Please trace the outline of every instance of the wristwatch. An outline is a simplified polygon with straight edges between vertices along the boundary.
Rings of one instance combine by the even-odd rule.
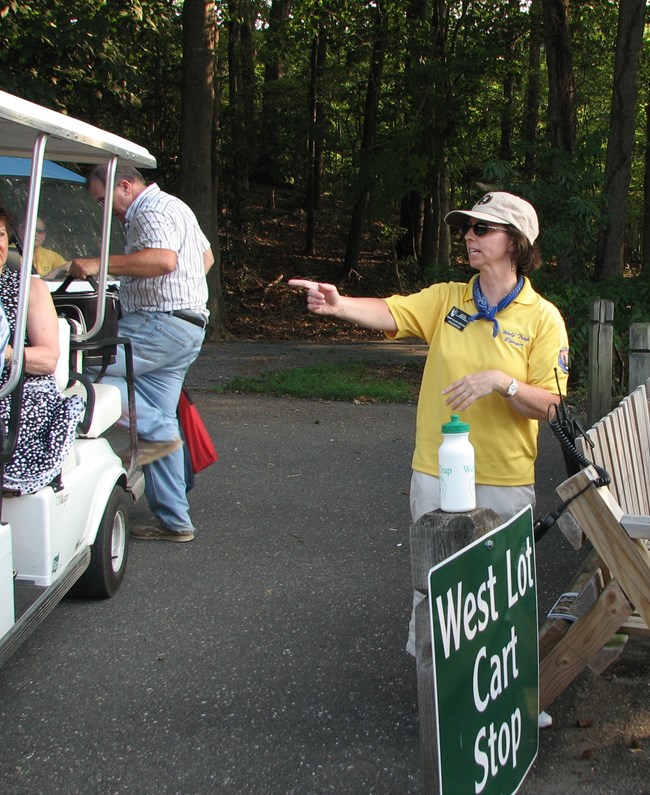
[[[518,383],[513,376],[511,384],[508,387],[506,391],[506,397],[511,397],[517,394],[519,387]]]

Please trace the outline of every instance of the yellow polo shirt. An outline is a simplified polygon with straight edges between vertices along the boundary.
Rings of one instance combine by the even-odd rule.
[[[415,449],[412,464],[414,470],[438,476],[438,450],[442,441],[441,426],[450,419],[452,411],[445,403],[441,390],[468,373],[491,369],[501,370],[522,382],[557,393],[556,371],[562,394],[566,394],[568,371],[568,338],[564,322],[557,308],[534,291],[528,278],[516,299],[497,315],[499,334],[493,338],[493,323],[482,319],[464,325],[462,313],[469,317],[477,312],[471,292],[474,278],[468,283],[440,283],[408,296],[396,295],[385,299],[399,329],[393,338],[419,337],[429,345],[418,402]],[[534,467],[537,451],[538,422],[524,417],[509,405],[509,400],[496,392],[475,401],[461,416],[470,426],[469,438],[475,449],[477,484],[510,486],[534,484]]]
[[[54,269],[59,267],[67,262],[63,256],[52,250],[41,247],[35,248],[34,257],[34,265],[39,275],[44,276]]]

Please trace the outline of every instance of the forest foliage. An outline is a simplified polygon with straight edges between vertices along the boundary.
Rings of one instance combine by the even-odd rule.
[[[190,114],[193,125],[204,123],[210,139],[204,165],[213,177],[200,191],[212,191],[210,236],[220,258],[220,278],[211,288],[226,295],[217,329],[227,330],[231,287],[247,264],[261,190],[271,215],[280,192],[299,220],[303,269],[353,288],[360,260],[370,255],[382,276],[375,284],[411,289],[448,276],[450,264],[462,258],[442,220],[451,207],[470,206],[486,189],[508,189],[533,201],[541,220],[540,246],[546,266],[538,284],[566,315],[578,361],[584,358],[589,299],[604,297],[615,299],[618,342],[624,351],[625,322],[647,318],[650,274],[650,113],[648,43],[644,0],[283,0],[73,0],[67,2],[0,0],[0,88],[92,122],[147,146],[158,159],[157,182],[197,203],[206,197],[191,195],[193,178],[182,171],[193,142],[181,134]],[[202,81],[210,89],[192,100],[195,84],[183,87],[183,69],[210,50]],[[183,41],[183,26],[189,12],[199,13],[210,35]],[[329,235],[332,209],[339,213],[337,240]]]

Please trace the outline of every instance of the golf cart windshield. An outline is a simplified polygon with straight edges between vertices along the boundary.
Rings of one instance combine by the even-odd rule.
[[[109,251],[111,246],[111,212],[114,174],[118,161],[140,168],[155,168],[155,158],[144,148],[106,131],[0,91],[0,156],[11,158],[26,158],[29,162],[29,176],[7,175],[3,176],[0,200],[4,198],[16,214],[17,224],[22,227],[21,300],[17,311],[14,355],[10,379],[0,391],[0,398],[13,390],[19,381],[23,353],[30,280],[33,266],[37,228],[47,214],[48,246],[58,245],[63,259],[90,255],[100,257],[102,263],[97,285],[101,295],[106,290]],[[107,187],[103,214],[79,195],[80,218],[73,221],[74,207],[61,200],[62,190],[85,191],[76,169],[68,169],[67,179],[46,176],[49,169],[57,173],[56,163],[81,164],[107,163]],[[81,339],[90,338],[100,329],[104,319],[101,306],[95,324]]]
[[[79,257],[98,257],[100,252],[102,225],[102,211],[88,194],[85,186],[86,180],[84,175],[75,170],[61,166],[49,160],[44,160],[38,212],[41,228],[45,230],[38,242],[44,247],[57,253],[66,261]],[[29,182],[32,162],[30,158],[0,156],[0,203],[8,209],[20,225],[25,217],[29,191]],[[111,250],[122,251],[124,238],[121,224],[112,224]],[[18,229],[17,238],[22,249],[22,235]]]

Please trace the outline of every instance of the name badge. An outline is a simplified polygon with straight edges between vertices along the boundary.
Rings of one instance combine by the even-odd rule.
[[[464,330],[470,321],[470,316],[458,308],[453,306],[445,318],[444,322],[461,331]]]

